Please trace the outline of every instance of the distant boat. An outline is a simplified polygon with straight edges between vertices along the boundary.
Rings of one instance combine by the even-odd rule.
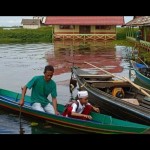
[[[150,68],[147,66],[143,64],[141,64],[131,60],[131,64],[136,74],[136,76],[139,80],[140,81],[147,86],[150,87]]]
[[[23,114],[27,114],[30,118],[31,116],[36,118],[36,122],[39,118],[40,119],[46,120],[52,124],[57,125],[61,127],[65,127],[66,129],[70,128],[78,131],[82,131],[86,133],[108,133],[119,134],[126,133],[124,134],[146,133],[150,133],[150,126],[134,123],[113,118],[110,116],[102,114],[92,112],[91,115],[93,119],[88,121],[84,120],[71,118],[60,115],[49,114],[49,113],[39,111],[31,109],[31,100],[29,96],[25,96],[25,103],[21,110]],[[0,89],[0,106],[4,108],[6,108],[6,110],[13,110],[19,113],[20,109],[20,107],[18,104],[18,102],[21,96],[21,94],[6,90],[2,89]],[[64,109],[63,105],[58,104],[58,110],[61,114],[62,113]]]

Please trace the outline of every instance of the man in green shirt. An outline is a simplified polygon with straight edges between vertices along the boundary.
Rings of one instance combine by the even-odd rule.
[[[54,114],[58,115],[60,113],[57,110],[57,98],[56,100],[57,95],[56,82],[51,79],[53,75],[54,71],[54,70],[53,66],[49,65],[47,67],[46,65],[44,72],[44,76],[36,76],[34,77],[23,87],[22,92],[22,96],[19,103],[22,107],[24,104],[24,99],[27,89],[31,89],[32,88],[31,96],[32,106],[33,109],[37,110]],[[47,98],[50,93],[52,97],[52,102],[53,106],[52,106]]]

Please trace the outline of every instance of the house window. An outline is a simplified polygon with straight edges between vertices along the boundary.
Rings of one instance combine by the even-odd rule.
[[[95,27],[96,29],[109,30],[111,29],[111,26],[99,25]]]
[[[75,26],[73,25],[60,25],[60,29],[75,29]]]

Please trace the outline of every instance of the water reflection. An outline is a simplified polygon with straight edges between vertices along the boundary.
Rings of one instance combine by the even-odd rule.
[[[21,125],[19,119],[19,114],[13,112],[9,112],[3,109],[1,109],[0,112],[0,134],[21,134],[23,130],[24,131],[26,131],[22,133],[29,134],[31,133],[31,128],[29,126],[29,121],[23,118],[25,117],[22,117]]]

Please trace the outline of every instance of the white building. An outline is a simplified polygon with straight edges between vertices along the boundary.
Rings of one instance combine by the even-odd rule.
[[[22,19],[21,24],[22,25],[24,29],[36,29],[41,27],[41,23],[42,23],[41,19]]]

